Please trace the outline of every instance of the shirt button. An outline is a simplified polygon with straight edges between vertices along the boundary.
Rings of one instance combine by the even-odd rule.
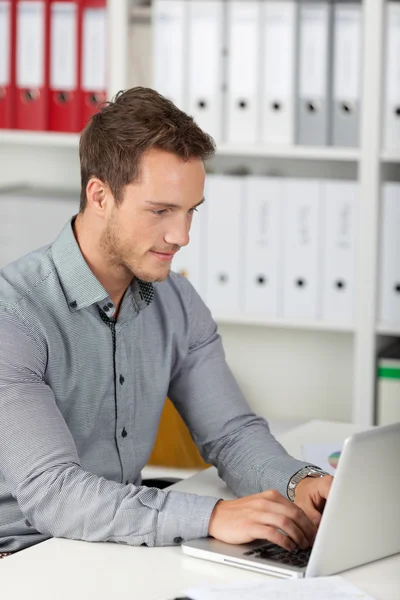
[[[107,312],[109,311],[109,308],[106,304],[104,307],[103,305],[103,310]]]
[[[123,376],[124,375],[120,375],[119,380],[121,385],[123,384],[125,380]]]
[[[71,303],[70,301],[70,306],[71,308],[75,308],[77,307],[77,303],[76,301],[72,301]]]
[[[124,439],[127,435],[128,435],[126,430],[125,427],[124,427],[121,434]]]
[[[128,485],[129,483],[129,482],[127,479],[125,482],[125,485]]]
[[[182,537],[178,536],[176,537],[175,537],[173,541],[175,542],[173,543],[179,544],[183,542],[184,541]]]
[[[110,309],[114,308],[114,305],[112,303],[108,303],[107,305]]]

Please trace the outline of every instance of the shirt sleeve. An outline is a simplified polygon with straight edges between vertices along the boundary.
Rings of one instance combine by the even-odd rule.
[[[168,394],[187,425],[200,452],[205,461],[217,467],[219,475],[237,496],[244,496],[274,488],[287,497],[287,486],[291,477],[307,464],[291,457],[270,432],[268,424],[264,419],[254,414],[250,409],[226,362],[221,340],[210,312],[193,287],[186,279],[180,277],[179,284],[188,311],[189,335],[188,351],[172,380]]]
[[[0,309],[0,472],[24,515],[38,531],[44,535],[90,541],[107,541],[147,546],[177,544],[182,541],[207,536],[210,515],[218,499],[214,498],[114,482],[86,471],[82,468],[73,438],[57,406],[53,392],[44,380],[47,351],[45,344],[31,333],[21,317],[10,310]]]

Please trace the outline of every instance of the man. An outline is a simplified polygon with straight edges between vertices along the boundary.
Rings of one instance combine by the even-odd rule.
[[[194,213],[204,201],[204,161],[214,153],[213,141],[189,117],[152,89],[137,88],[121,93],[90,120],[80,139],[81,185],[80,213],[67,224],[53,245],[37,250],[0,271],[0,552],[14,552],[53,536],[92,541],[109,541],[133,545],[167,545],[209,535],[230,543],[241,543],[262,537],[289,549],[311,545],[323,505],[328,495],[331,478],[290,457],[271,435],[266,422],[251,412],[226,364],[219,334],[209,312],[189,282],[170,270],[174,254],[189,242],[189,232]],[[152,451],[164,402],[167,394],[183,416],[205,460],[213,464],[239,499],[230,501],[141,486],[141,472]]]

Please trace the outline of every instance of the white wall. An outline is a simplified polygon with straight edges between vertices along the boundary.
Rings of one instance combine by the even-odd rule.
[[[253,410],[266,418],[322,418],[346,421],[351,421],[351,413],[353,354],[353,336],[347,333],[325,332],[252,326],[232,325],[219,325],[228,363]]]

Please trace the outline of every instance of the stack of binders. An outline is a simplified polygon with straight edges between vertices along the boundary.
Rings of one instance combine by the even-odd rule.
[[[390,327],[397,329],[400,327],[400,240],[399,232],[400,230],[400,183],[388,182],[383,185],[382,198],[382,208],[380,238],[381,242],[380,246],[379,281],[379,299],[378,318],[381,324]]]
[[[384,147],[388,150],[396,150],[400,151],[400,3],[392,0],[387,2],[386,11],[386,23],[387,29],[385,57],[386,73],[384,107]]]
[[[171,0],[153,0],[153,86],[194,117],[200,126],[214,137],[217,143],[257,145],[314,145],[357,146],[359,142],[359,125],[362,63],[362,0]]]
[[[106,98],[106,0],[0,0],[0,120],[0,128],[47,131],[79,132]]]
[[[358,185],[355,181],[289,179],[255,176],[244,177],[208,174],[205,193],[206,201],[193,217],[190,244],[179,251],[175,258],[172,268],[188,277],[215,316],[273,318],[310,321],[323,321],[351,327],[354,320],[354,297],[358,200]]]

